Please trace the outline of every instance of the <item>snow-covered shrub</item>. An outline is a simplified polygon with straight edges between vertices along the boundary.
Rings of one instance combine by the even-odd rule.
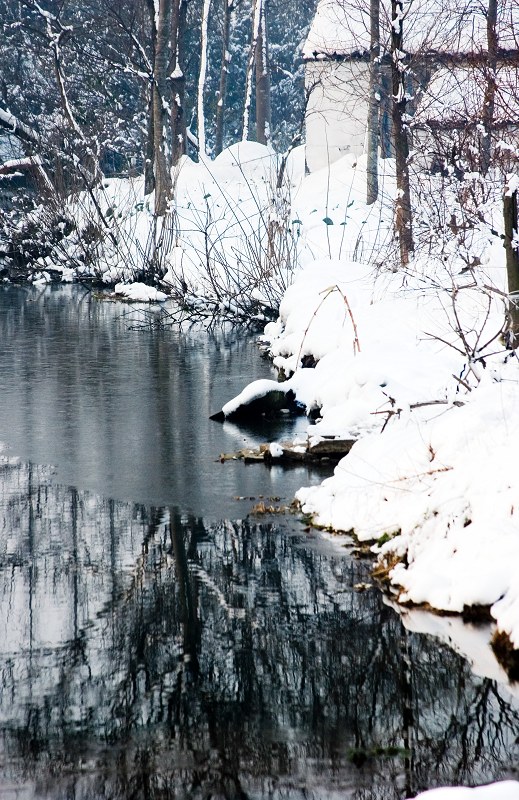
[[[168,269],[160,284],[169,290],[187,316],[193,318],[226,318],[260,325],[275,317],[282,297],[290,282],[297,260],[297,238],[291,222],[290,181],[288,174],[281,188],[277,188],[278,156],[267,147],[250,142],[242,142],[224,151],[212,162],[196,164],[186,159],[181,163],[176,179],[174,206],[178,221],[176,243],[167,256]]]

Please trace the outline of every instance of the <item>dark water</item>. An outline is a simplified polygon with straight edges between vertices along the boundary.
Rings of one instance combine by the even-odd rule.
[[[294,422],[272,428],[260,424],[249,430],[227,423],[221,426],[208,418],[253,379],[275,377],[270,364],[260,359],[255,341],[239,332],[205,335],[200,332],[140,332],[127,330],[140,319],[128,307],[97,301],[81,289],[23,290],[0,288],[0,442],[7,442],[14,454],[35,463],[56,465],[56,480],[114,498],[157,505],[177,504],[184,510],[215,519],[228,517],[232,497],[262,494],[292,497],[299,486],[319,479],[304,467],[287,473],[280,468],[228,462],[214,466],[219,454],[274,439],[293,429]],[[235,501],[234,516],[249,510],[251,504]],[[307,422],[302,418],[296,423],[303,431]]]
[[[402,798],[428,786],[518,777],[519,694],[502,682],[475,676],[467,661],[433,637],[409,632],[376,591],[358,588],[368,577],[368,566],[309,533],[291,516],[270,520],[250,514],[253,501],[235,501],[235,496],[290,496],[296,487],[320,476],[215,461],[218,452],[270,437],[264,430],[245,431],[207,422],[207,416],[251,379],[271,374],[249,341],[236,335],[228,337],[129,332],[118,308],[62,292],[34,293],[8,289],[0,293],[0,438],[12,446],[0,465],[0,798],[258,798],[265,799]]]

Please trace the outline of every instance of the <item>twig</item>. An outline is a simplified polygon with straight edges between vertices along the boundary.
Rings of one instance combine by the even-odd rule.
[[[354,352],[361,352],[360,343],[358,337],[357,329],[356,325],[347,297],[341,290],[337,284],[336,289],[342,296],[347,308],[352,324],[354,332],[354,344],[353,348]]]
[[[318,305],[315,309],[303,334],[303,336],[299,350],[296,362],[296,370],[300,362],[301,354],[304,343],[308,332],[312,324],[312,323],[323,304],[330,294],[334,291],[336,287],[332,286],[320,293],[324,295]]]
[[[445,466],[432,470],[416,474],[417,475],[406,476],[398,478],[393,481],[395,483],[408,480],[430,476],[439,473],[444,473],[453,470],[453,467]]]
[[[472,391],[472,387],[466,382],[464,380],[453,374],[452,373],[452,377],[461,385],[470,392]]]
[[[465,356],[466,354],[462,349],[435,334],[429,333],[424,330],[424,335],[436,340],[455,350],[462,355]]]
[[[451,405],[457,407],[465,406],[464,402],[459,400],[451,402],[447,400],[434,400],[430,401],[423,401],[408,405],[409,410],[414,410],[420,408],[437,405]],[[386,415],[386,419],[380,432],[383,433],[391,417],[396,415],[399,416],[403,410],[402,408],[392,408],[390,409],[370,412],[371,415]],[[470,387],[466,387],[470,390]]]

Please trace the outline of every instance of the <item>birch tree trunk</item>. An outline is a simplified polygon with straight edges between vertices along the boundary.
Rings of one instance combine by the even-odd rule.
[[[367,204],[369,205],[375,202],[378,196],[378,163],[379,129],[380,81],[380,0],[370,0],[370,75],[368,116],[367,147]]]
[[[407,135],[407,127],[404,122],[406,109],[406,67],[404,63],[403,40],[403,0],[391,0],[391,62],[392,84],[392,111],[393,133],[396,167],[397,198],[395,204],[395,229],[399,240],[400,260],[403,266],[407,265],[414,248],[412,228],[412,217],[408,161],[409,153],[409,147]]]
[[[204,106],[204,97],[207,69],[208,29],[208,24],[211,0],[204,0],[203,4],[201,30],[201,44],[200,65],[198,82],[197,103],[198,140],[199,156],[202,160],[206,155],[205,117]]]

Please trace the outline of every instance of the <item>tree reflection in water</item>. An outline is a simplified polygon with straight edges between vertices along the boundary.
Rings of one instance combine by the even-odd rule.
[[[0,556],[0,785],[39,798],[356,798],[399,798],[428,786],[450,783],[477,783],[512,775],[518,757],[519,702],[506,687],[473,675],[465,661],[430,637],[407,632],[376,591],[357,592],[353,587],[366,578],[366,565],[308,538],[292,520],[267,525],[251,519],[209,525],[174,508],[154,509],[119,503],[54,485],[46,469],[4,461],[0,471]]]

